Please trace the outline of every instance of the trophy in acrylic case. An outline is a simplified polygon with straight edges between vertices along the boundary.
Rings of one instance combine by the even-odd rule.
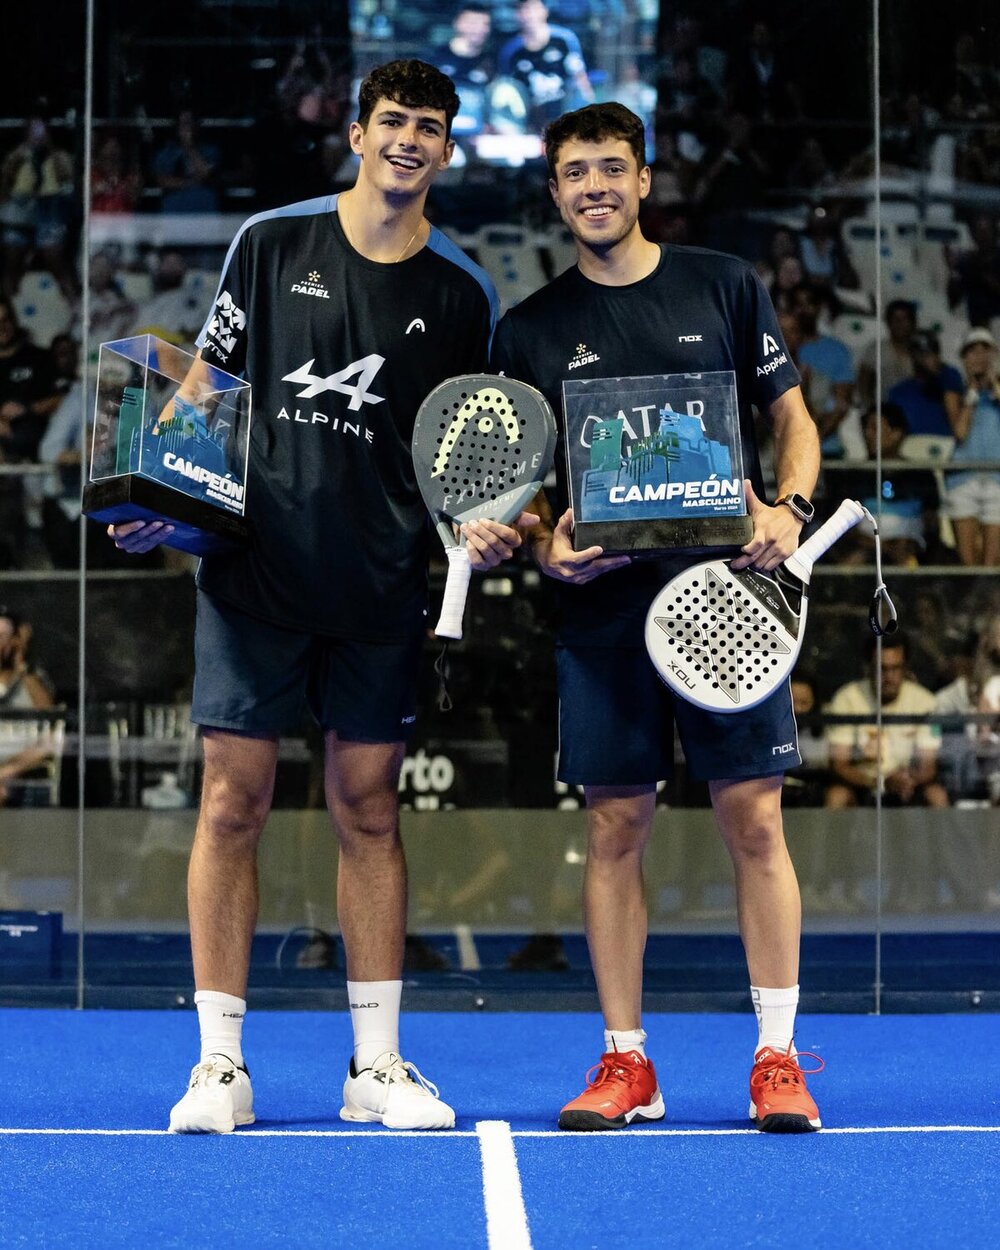
[[[575,520],[573,543],[576,550],[599,544],[609,554],[627,552],[638,556],[678,550],[699,551],[747,543],[753,531],[744,496],[744,473],[735,374],[729,370],[700,373],[582,380],[563,383],[567,483]]]
[[[165,544],[198,555],[235,548],[246,542],[245,499],[252,391],[248,383],[174,345],[148,334],[101,344],[89,477],[83,496],[83,511],[94,520],[108,523],[161,520],[175,527]]]

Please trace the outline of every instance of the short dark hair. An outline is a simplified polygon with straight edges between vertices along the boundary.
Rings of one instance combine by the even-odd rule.
[[[399,59],[374,68],[361,83],[358,100],[358,121],[364,130],[379,99],[387,99],[408,108],[428,108],[443,111],[446,118],[446,137],[450,137],[452,122],[459,108],[459,98],[452,79],[433,66],[418,59]]]
[[[909,422],[905,411],[898,403],[887,401],[880,404],[873,404],[865,413],[863,419],[863,425],[867,425],[870,420],[877,419],[879,413],[891,430],[909,432]]]
[[[560,147],[571,139],[594,143],[609,138],[622,140],[628,143],[640,170],[647,164],[645,152],[645,133],[642,121],[636,114],[622,104],[614,101],[588,105],[577,110],[565,113],[547,126],[544,137],[546,156],[551,177],[556,177],[556,160]]]
[[[892,299],[886,306],[884,316],[885,321],[888,322],[897,311],[904,311],[910,315],[915,327],[917,319],[917,306],[913,301],[902,299]]]
[[[901,649],[906,659],[910,658],[910,648],[907,636],[902,630],[898,629],[893,632],[882,637],[881,642],[883,650],[892,650]],[[873,662],[877,651],[880,638],[873,633],[869,633],[867,640],[867,652],[869,657]]]

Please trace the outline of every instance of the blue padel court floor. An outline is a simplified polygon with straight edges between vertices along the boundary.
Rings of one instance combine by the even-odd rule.
[[[560,1105],[578,1092],[601,1047],[601,1020],[589,1013],[404,1013],[403,1049],[458,1110],[456,1131],[406,1135],[340,1121],[340,1087],[351,1044],[346,1014],[251,1011],[245,1027],[245,1051],[254,1082],[257,1123],[226,1137],[174,1137],[164,1132],[169,1107],[181,1094],[197,1049],[193,1012],[7,1009],[0,1010],[0,1247],[207,1247],[253,1246],[498,1250],[664,1247],[985,1247],[997,1245],[1000,1207],[1000,1081],[994,1059],[1000,1022],[995,1015],[803,1015],[796,1044],[823,1057],[827,1069],[809,1080],[826,1125],[820,1134],[768,1136],[748,1126],[747,1078],[757,1028],[751,1014],[656,1014],[645,1021],[667,1108],[665,1121],[616,1133],[564,1134],[554,1127]]]

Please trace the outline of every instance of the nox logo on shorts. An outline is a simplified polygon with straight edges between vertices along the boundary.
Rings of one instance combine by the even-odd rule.
[[[382,403],[384,398],[374,394],[367,389],[373,382],[385,360],[383,356],[374,353],[351,363],[339,371],[325,376],[312,372],[316,359],[311,359],[295,371],[283,376],[282,380],[303,385],[304,389],[297,392],[297,398],[313,398],[326,392],[333,391],[350,397],[349,409],[353,411],[360,409],[363,403]],[[357,380],[352,384],[349,380],[357,375]]]
[[[772,747],[772,755],[784,755],[792,753],[795,751],[795,747],[794,743],[786,743]]]

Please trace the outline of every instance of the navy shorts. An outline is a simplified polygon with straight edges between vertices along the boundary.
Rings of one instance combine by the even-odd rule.
[[[558,780],[570,784],[596,786],[652,785],[673,775],[673,729],[675,721],[690,774],[700,780],[744,779],[778,774],[802,764],[788,681],[757,707],[737,713],[710,713],[674,696],[658,677],[644,648],[564,647],[557,648],[560,735]]]
[[[416,693],[422,645],[422,630],[406,643],[371,643],[298,632],[256,619],[199,590],[195,636],[195,679],[191,718],[196,724],[250,734],[277,735],[299,729],[306,705],[323,730],[334,730],[345,740],[376,743],[404,741],[415,723]]]

